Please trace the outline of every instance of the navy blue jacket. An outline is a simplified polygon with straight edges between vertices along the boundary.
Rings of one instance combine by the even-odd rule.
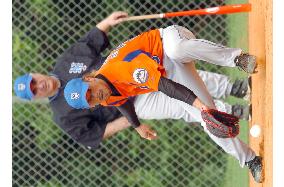
[[[59,79],[61,83],[61,87],[57,95],[49,99],[51,108],[53,112],[54,121],[73,139],[79,143],[92,148],[97,148],[102,140],[107,123],[108,123],[122,116],[120,112],[114,107],[106,107],[98,106],[92,109],[74,109],[69,106],[65,100],[64,95],[64,88],[68,81],[74,78],[82,77],[82,75],[94,69],[99,69],[103,62],[103,59],[101,53],[109,44],[108,39],[104,32],[95,27],[89,32],[70,47],[59,57],[53,71],[51,73]]]

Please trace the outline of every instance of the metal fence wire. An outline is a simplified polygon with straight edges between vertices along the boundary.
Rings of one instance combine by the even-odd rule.
[[[226,170],[227,155],[213,142],[207,136],[199,125],[187,124],[181,120],[175,120],[149,121],[152,127],[159,132],[159,140],[150,142],[143,140],[132,130],[127,129],[104,142],[99,150],[90,150],[83,146],[79,145],[62,132],[52,120],[52,113],[47,102],[43,101],[37,102],[24,102],[13,97],[13,186],[54,186],[79,187],[94,186],[107,187],[111,186],[164,187],[204,186],[217,187],[221,186]],[[57,57],[72,43],[112,12],[119,10],[126,11],[131,15],[138,15],[177,11],[210,7],[224,5],[225,1],[197,0],[160,0],[156,1],[152,0],[76,0],[72,1],[66,0],[13,0],[13,78],[28,72],[37,72],[46,74],[51,71]],[[107,55],[115,46],[139,33],[152,28],[164,27],[174,24],[185,26],[191,30],[198,38],[202,38],[226,45],[229,37],[226,30],[227,24],[226,15],[182,17],[167,19],[136,21],[124,23],[112,29],[109,34],[111,48],[103,54]],[[222,68],[211,66],[205,66],[199,65],[199,68],[210,70],[216,72],[223,72]]]

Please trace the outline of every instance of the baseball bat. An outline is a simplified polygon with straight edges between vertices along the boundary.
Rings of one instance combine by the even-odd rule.
[[[150,19],[165,18],[175,17],[182,16],[186,16],[205,15],[210,15],[225,14],[229,14],[243,12],[247,12],[251,11],[251,4],[247,3],[249,4],[238,4],[222,6],[208,8],[202,9],[193,10],[174,12],[165,13],[155,14],[146,15],[136,16],[131,16],[125,19],[125,21],[138,20]]]

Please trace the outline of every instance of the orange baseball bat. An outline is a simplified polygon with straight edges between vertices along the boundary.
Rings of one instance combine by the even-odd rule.
[[[195,10],[182,11],[176,12],[164,13],[147,15],[135,16],[131,16],[127,18],[126,17],[126,21],[135,20],[154,19],[161,18],[165,18],[183,16],[187,16],[204,15],[208,15],[227,14],[243,12],[247,12],[251,11],[251,4],[247,3],[249,4],[238,4],[222,6],[208,8]]]

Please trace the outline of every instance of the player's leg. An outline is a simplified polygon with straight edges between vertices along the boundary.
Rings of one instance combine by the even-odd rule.
[[[220,45],[214,43],[206,40],[200,39],[196,39],[192,32],[185,28],[177,25],[174,25],[163,29],[162,33],[163,41],[163,46],[165,50],[167,55],[172,59],[179,61],[185,62],[189,62],[195,60],[201,60],[224,66],[235,67],[234,58],[241,54],[242,50],[238,48],[230,48]]]
[[[231,94],[232,86],[233,88],[233,83],[231,83],[229,77],[225,75],[209,72],[207,71],[197,70],[198,73],[205,85],[211,96],[215,98],[225,98]]]
[[[164,60],[163,58],[165,68],[167,73],[167,78],[168,78],[185,86],[191,90],[197,95],[198,94],[199,99],[200,99],[206,104],[211,107],[215,107],[213,100],[206,88],[206,86],[202,80],[199,76],[195,68],[195,64],[193,63],[189,63],[185,64],[189,67],[186,67],[184,64],[171,59],[165,54],[164,55]],[[166,53],[166,50],[163,51]],[[204,93],[203,90],[206,90]]]
[[[137,96],[134,102],[136,112],[139,118],[144,119],[157,119],[155,120],[164,119],[183,119],[189,123],[196,122],[200,122],[200,120],[196,120],[199,118],[199,111],[194,107],[190,105],[181,105],[182,101],[177,100],[169,97],[161,92],[153,92],[151,93],[145,94]],[[234,105],[232,106],[220,100],[214,100],[214,104],[215,104],[217,109],[221,111],[236,115],[242,119],[246,120],[249,118],[247,117],[245,107]]]
[[[178,104],[176,103],[183,102],[169,97],[163,93],[161,92],[153,92],[151,93],[144,94],[136,96],[134,103],[135,109],[137,116],[141,119],[149,119],[147,120],[154,119],[158,120],[163,119],[183,119],[187,122],[189,123],[194,122],[199,122],[194,117],[198,111],[196,111],[194,107],[189,105],[185,108],[188,110],[186,110]]]
[[[250,105],[238,105],[240,104],[231,105],[223,101],[217,99],[225,98],[230,95],[248,100],[250,99],[250,90],[249,83],[248,79],[237,80],[233,82],[230,82],[229,77],[224,75],[219,74],[206,71],[197,70],[198,74],[201,78],[210,94],[214,99],[215,106],[216,106],[218,110],[226,112],[230,114],[232,114],[240,118],[240,119],[247,120],[249,119],[250,111]],[[185,63],[186,69],[188,65],[190,69],[191,64],[189,63]],[[188,73],[190,73],[190,70],[189,71]]]
[[[165,66],[169,64],[171,65],[171,71],[167,72],[168,77],[173,80],[189,88],[206,104],[211,107],[215,108],[213,101],[203,82],[196,71],[194,63],[188,63],[185,69],[184,64],[173,61],[168,61],[171,59],[164,60]],[[255,153],[245,144],[238,138],[227,138],[225,139],[216,137],[209,132],[205,127],[205,124],[202,119],[200,111],[196,109],[196,113],[192,108],[192,112],[196,115],[192,116],[197,119],[203,125],[205,132],[207,132],[212,139],[214,141],[220,146],[228,153],[235,157],[235,158],[239,160],[241,166],[244,166],[245,162],[249,161],[255,157]],[[186,103],[178,103],[183,106],[185,110],[187,110]]]
[[[140,119],[184,119],[187,123],[194,122],[203,122],[203,121],[200,115],[200,111],[196,108],[181,101],[171,98],[160,92],[154,92],[152,93],[140,95],[136,98],[134,103],[136,112]],[[218,138],[211,134],[206,128],[203,123],[202,125],[205,131],[211,138],[214,141],[228,153],[235,157],[239,162],[242,167],[246,163],[251,163],[252,159],[256,159],[254,152],[245,144],[238,138],[230,139],[231,138],[226,139]]]
[[[197,70],[198,74],[201,78],[210,94],[214,98],[214,103],[218,110],[226,112],[230,114],[232,114],[239,117],[240,119],[247,120],[249,119],[250,107],[250,106],[246,105],[242,105],[234,104],[236,105],[231,105],[219,99],[224,98],[225,98],[230,95],[233,96],[240,98],[249,99],[250,94],[249,89],[248,79],[238,80],[231,82],[228,76],[220,74],[209,72],[207,71]],[[183,64],[186,66],[192,66],[188,63]]]
[[[231,139],[229,138],[225,139],[216,137],[213,135],[205,128],[204,123],[200,115],[200,111],[196,108],[183,102],[177,100],[169,97],[164,94],[160,92],[155,92],[147,94],[139,95],[135,100],[134,104],[137,115],[140,119],[183,119],[189,123],[193,122],[197,122],[201,123],[205,131],[210,137],[214,141],[228,153],[235,157],[239,162],[241,166],[244,166],[245,162],[251,160],[255,155],[253,151],[245,144],[238,138]]]
[[[254,73],[256,66],[255,57],[247,54],[242,54],[242,50],[239,48],[231,48],[221,45],[202,39],[196,39],[192,33],[192,32],[185,28],[180,26],[174,25],[160,30],[163,41],[163,46],[167,54],[171,59],[175,59],[179,61],[184,61],[200,60],[222,66],[233,67],[239,66],[245,71],[249,73]]]

